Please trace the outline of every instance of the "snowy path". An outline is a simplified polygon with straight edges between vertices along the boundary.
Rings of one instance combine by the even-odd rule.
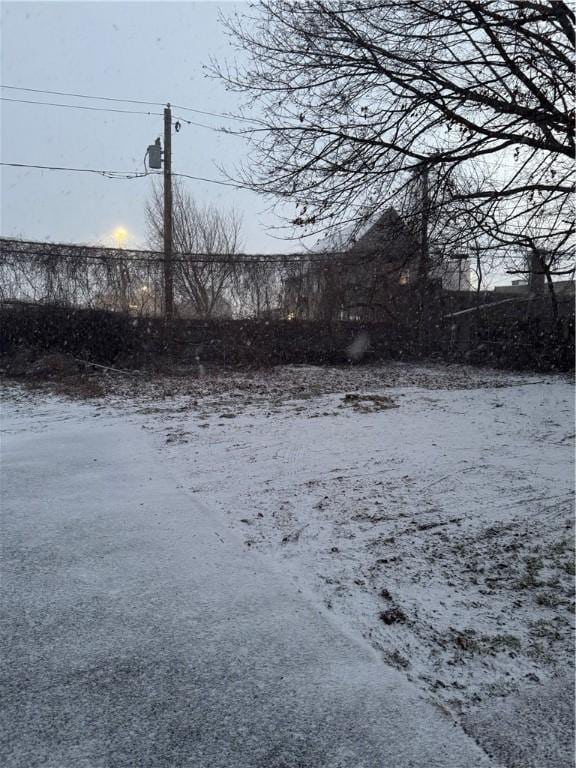
[[[7,406],[3,415],[3,588],[6,622],[2,643],[3,721],[0,763],[7,768],[116,768],[120,766],[219,768],[477,768],[496,765],[446,715],[422,698],[420,692],[398,672],[381,664],[374,652],[344,634],[260,554],[246,551],[218,514],[202,506],[176,482],[143,431],[123,417],[92,418],[93,408],[54,402],[32,415]]]

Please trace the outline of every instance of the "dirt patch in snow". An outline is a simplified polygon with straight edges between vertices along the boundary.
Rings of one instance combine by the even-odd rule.
[[[434,390],[507,387],[517,383],[544,381],[551,377],[519,373],[515,374],[455,364],[449,366],[432,363],[425,365],[397,362],[360,366],[320,366],[302,365],[278,366],[265,370],[260,369],[206,368],[200,366],[178,369],[169,375],[140,371],[123,372],[91,367],[80,363],[70,356],[47,356],[65,358],[65,366],[55,364],[43,365],[46,358],[32,359],[24,353],[20,365],[0,368],[0,378],[5,388],[11,390],[11,396],[25,397],[27,392],[78,397],[85,388],[88,397],[99,396],[114,404],[124,405],[129,401],[142,407],[159,407],[164,400],[168,409],[172,408],[175,400],[180,400],[177,409],[204,408],[210,412],[220,405],[228,406],[239,412],[256,405],[278,408],[288,401],[300,400],[304,411],[306,402],[327,394],[342,393],[349,397],[348,405],[360,406],[362,397],[366,397],[365,405],[369,403],[370,392],[384,404],[385,397],[377,391],[382,388],[415,387]]]
[[[368,413],[391,408],[398,407],[394,400],[390,397],[384,395],[366,394],[355,394],[348,393],[344,395],[343,402],[345,406],[350,406],[360,413]]]

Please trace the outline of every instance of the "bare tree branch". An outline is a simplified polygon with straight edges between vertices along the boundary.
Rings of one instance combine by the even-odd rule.
[[[248,65],[213,64],[213,73],[247,98],[243,116],[255,114],[254,125],[242,131],[250,140],[251,152],[248,164],[236,171],[243,184],[297,209],[290,221],[303,235],[337,227],[344,220],[367,221],[392,203],[421,162],[445,168],[446,174],[457,168],[471,183],[457,192],[457,203],[470,202],[470,213],[486,237],[490,231],[507,243],[521,242],[523,230],[537,214],[551,250],[566,249],[566,231],[554,228],[559,215],[570,220],[570,199],[574,190],[574,107],[573,88],[574,14],[566,3],[554,0],[380,0],[368,3],[358,0],[260,0],[251,15],[225,20],[233,44],[248,57]]]

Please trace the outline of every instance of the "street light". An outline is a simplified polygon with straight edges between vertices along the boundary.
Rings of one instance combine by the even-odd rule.
[[[121,249],[128,235],[128,233],[126,229],[122,227],[117,227],[113,233],[113,237],[116,243],[117,248]]]

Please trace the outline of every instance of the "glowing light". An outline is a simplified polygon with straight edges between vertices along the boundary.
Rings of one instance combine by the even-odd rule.
[[[122,227],[117,227],[114,231],[112,235],[118,248],[122,248],[125,241],[128,236],[128,233],[126,229]]]

